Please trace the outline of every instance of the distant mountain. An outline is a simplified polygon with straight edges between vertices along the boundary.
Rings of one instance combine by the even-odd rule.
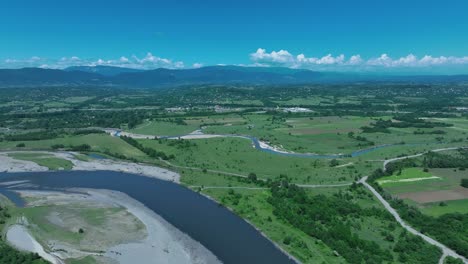
[[[131,73],[125,73],[115,76],[114,80],[118,83],[128,85],[134,85],[146,87],[193,84],[280,84],[299,83],[319,81],[323,75],[322,73],[305,70],[296,70],[284,68],[263,68],[228,66],[211,66],[195,69],[174,70],[164,69],[159,69],[142,72],[137,74]]]
[[[63,70],[66,71],[71,72],[76,71],[92,73],[96,73],[105,76],[114,76],[118,75],[122,73],[132,73],[141,72],[145,70],[117,67],[109,66],[73,66],[65,69]]]
[[[73,84],[77,85],[84,84],[93,84],[104,85],[106,81],[103,75],[85,72],[69,72],[61,70],[34,68],[24,68],[22,69],[0,69],[0,86],[34,86],[57,85],[69,85]]]
[[[314,84],[356,82],[399,82],[432,83],[468,82],[468,75],[448,76],[444,75],[412,76],[402,76],[376,75],[348,73],[320,72],[307,70],[283,68],[224,66],[213,66],[194,69],[172,69],[138,70],[125,68],[102,66],[91,67],[81,66],[79,67],[71,67],[64,70],[58,70],[34,68],[12,69],[0,69],[0,87],[41,86],[52,86],[83,85],[129,87],[154,88],[185,85],[210,84],[247,84],[274,85],[297,84]]]

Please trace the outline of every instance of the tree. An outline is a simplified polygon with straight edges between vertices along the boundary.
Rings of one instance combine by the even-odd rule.
[[[339,165],[339,161],[335,159],[332,159],[330,162],[330,167],[335,167]]]
[[[465,188],[468,188],[468,179],[462,179],[461,182],[461,186]]]
[[[249,172],[248,178],[251,182],[255,182],[257,181],[257,177],[256,174],[251,172],[250,174]]]

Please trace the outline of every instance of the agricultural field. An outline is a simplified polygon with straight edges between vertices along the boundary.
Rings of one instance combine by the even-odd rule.
[[[174,94],[174,90],[158,90],[118,91],[110,89],[72,90],[52,98],[45,93],[26,93],[23,101],[6,92],[7,101],[0,98],[0,150],[10,151],[9,156],[16,159],[33,161],[52,170],[70,169],[71,163],[45,154],[37,155],[36,150],[59,151],[74,151],[78,160],[88,160],[91,152],[111,159],[145,163],[170,169],[181,174],[180,184],[209,197],[251,223],[284,250],[304,263],[360,263],[354,252],[363,252],[368,258],[381,259],[383,263],[436,263],[441,254],[438,249],[405,232],[374,196],[356,181],[382,171],[384,160],[421,153],[440,148],[468,146],[467,115],[462,112],[453,112],[450,104],[442,106],[432,103],[441,96],[422,96],[410,87],[376,90],[356,86],[355,88],[333,87],[333,92],[326,87],[272,88],[257,88],[187,87]],[[460,181],[468,175],[462,166],[443,168],[423,166],[424,157],[418,157],[415,165],[407,164],[391,174],[382,174],[374,183],[385,197],[398,197],[401,204],[393,204],[407,220],[404,209],[434,219],[442,219],[456,213],[466,216],[468,196]],[[25,208],[23,214],[44,228],[34,230],[36,237],[50,241],[49,233],[69,243],[81,243],[84,236],[57,227],[43,216],[59,210],[61,215],[75,215],[80,225],[98,225],[99,215],[118,216],[123,212],[114,210],[99,212],[84,208],[78,212],[58,207]],[[256,149],[251,139],[232,135],[254,137],[271,147],[270,151]],[[131,133],[129,137],[119,137],[106,134],[102,131],[109,128]],[[71,259],[69,263],[94,263],[96,259],[88,258]],[[449,159],[464,159],[461,151],[448,151]],[[288,154],[341,154],[345,155],[313,157]],[[201,136],[196,139],[174,139],[194,132]],[[302,107],[311,110],[307,112],[286,111],[291,107]],[[162,136],[158,139],[143,139],[137,135]],[[408,220],[416,229],[421,221]],[[455,100],[463,105],[463,99],[449,98],[446,102]],[[437,94],[442,88],[424,91]],[[358,244],[364,248],[347,250]],[[329,236],[335,236],[337,243],[329,240]]]
[[[444,169],[440,168],[428,169],[426,173],[420,168],[407,168],[402,171],[401,175],[394,175],[381,178],[377,181],[385,190],[401,199],[407,200],[412,204],[421,208],[422,212],[432,216],[439,216],[448,213],[467,213],[466,207],[468,200],[468,189],[460,186],[461,179],[468,178],[468,174],[465,170],[449,169]]]

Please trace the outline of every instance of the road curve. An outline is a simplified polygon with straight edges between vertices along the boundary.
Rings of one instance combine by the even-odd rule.
[[[384,160],[383,167],[383,171],[386,171],[386,168],[389,163],[394,162],[399,160],[403,160],[408,158],[412,158],[419,157],[430,152],[440,152],[447,151],[451,150],[464,149],[468,148],[468,147],[450,147],[448,148],[444,148],[436,149],[420,153],[417,154],[400,157]]]
[[[443,254],[439,263],[442,263],[446,256],[450,256],[452,257],[461,259],[464,263],[468,263],[468,260],[451,249],[439,242],[421,233],[409,225],[403,220],[395,209],[391,207],[391,206],[371,185],[367,183],[368,175],[359,180],[359,183],[361,183],[373,193],[376,197],[384,206],[387,211],[391,213],[398,223],[409,232],[422,238],[427,242],[432,245],[436,246],[442,250]]]

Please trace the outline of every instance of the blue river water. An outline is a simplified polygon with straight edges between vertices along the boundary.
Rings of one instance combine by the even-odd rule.
[[[270,264],[295,263],[253,227],[242,219],[224,207],[201,195],[180,185],[174,183],[143,176],[125,173],[105,171],[84,172],[78,171],[58,171],[56,172],[9,173],[0,173],[0,182],[11,181],[20,181],[27,180],[32,184],[44,189],[89,188],[114,190],[122,192],[137,200],[162,217],[177,228],[205,246],[224,263],[240,263],[251,264],[266,263]],[[8,189],[0,188],[0,192],[4,194],[19,206],[24,204],[17,194]]]

